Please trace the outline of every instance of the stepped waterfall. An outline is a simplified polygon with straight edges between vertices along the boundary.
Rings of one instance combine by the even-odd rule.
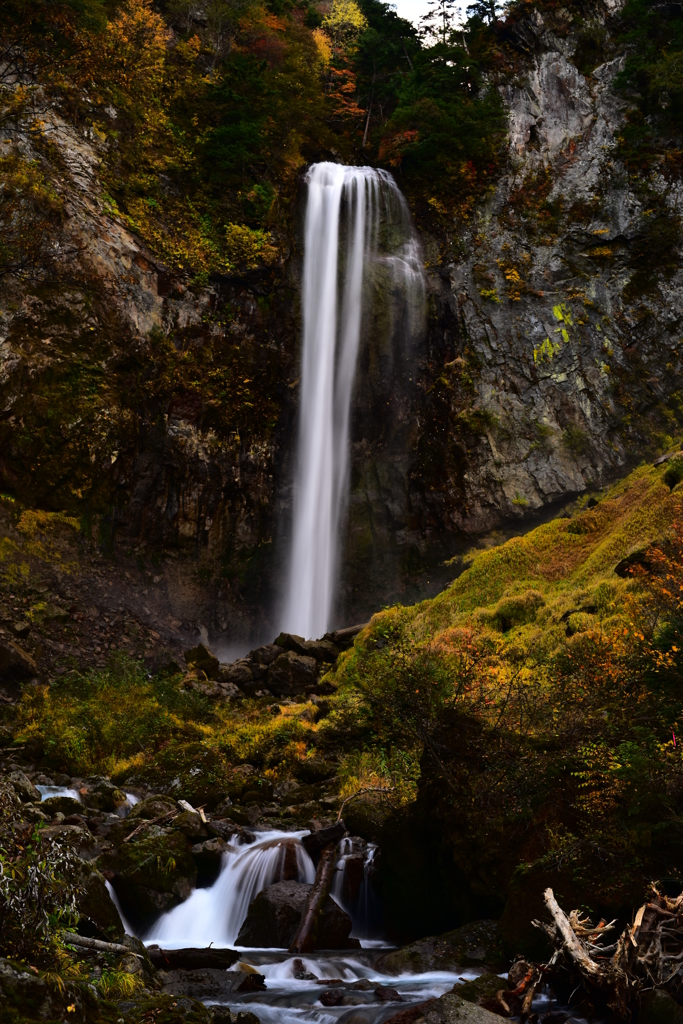
[[[390,174],[368,167],[352,167],[331,163],[317,163],[308,171],[302,300],[303,332],[298,458],[295,480],[293,526],[288,579],[282,617],[283,629],[309,638],[322,636],[330,626],[338,571],[340,532],[348,487],[351,410],[360,346],[369,332],[374,303],[380,302],[388,309],[391,338],[408,342],[422,327],[424,311],[424,282],[420,251],[406,202]]]

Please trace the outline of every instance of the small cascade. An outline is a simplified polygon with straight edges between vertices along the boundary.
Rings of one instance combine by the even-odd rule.
[[[313,165],[307,176],[308,194],[306,210],[302,301],[303,331],[298,460],[295,482],[293,532],[288,581],[283,610],[283,629],[309,638],[322,636],[330,626],[338,566],[338,541],[348,485],[351,410],[358,355],[363,338],[376,333],[380,320],[389,334],[385,345],[405,344],[423,327],[425,292],[420,250],[405,200],[390,173],[368,167],[352,167],[325,162]],[[378,317],[372,305],[381,305],[386,315]]]
[[[340,841],[339,848],[339,859],[330,894],[336,901],[351,917],[353,924],[352,936],[366,943],[378,939],[382,931],[382,912],[374,876],[376,867],[375,860],[377,846],[356,837],[348,837]]]
[[[311,859],[299,841],[306,832],[299,833],[272,831],[259,834],[255,842],[240,846],[229,847],[224,857],[220,875],[210,888],[196,889],[186,901],[161,917],[145,937],[145,942],[158,944],[167,948],[194,946],[234,946],[242,924],[246,917],[250,903],[262,889],[280,880],[291,879],[311,883],[315,880],[315,869]]]

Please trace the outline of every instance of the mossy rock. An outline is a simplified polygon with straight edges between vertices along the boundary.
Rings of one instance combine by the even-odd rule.
[[[84,804],[93,809],[110,813],[114,813],[127,802],[126,794],[107,778],[99,776],[86,779],[86,793],[82,795]]]
[[[81,918],[78,927],[79,934],[114,942],[120,941],[124,935],[124,928],[118,911],[108,892],[104,876],[92,864],[83,862],[79,872],[79,880],[80,891],[76,901]]]
[[[378,964],[378,968],[394,975],[405,972],[420,973],[431,971],[453,971],[468,966],[505,967],[506,963],[499,922],[492,920],[482,920],[473,922],[438,936],[424,938],[382,957]]]
[[[177,809],[176,803],[172,798],[161,795],[154,795],[141,801],[132,808],[126,820],[128,821],[141,820],[153,820],[165,814],[173,812]]]
[[[63,796],[55,796],[45,799],[38,805],[42,811],[50,817],[60,812],[66,816],[73,814],[79,814],[87,817],[90,812],[81,802],[71,797]]]
[[[136,773],[134,779],[117,776],[113,780],[119,784],[143,784],[176,800],[185,799],[193,806],[204,806],[210,811],[228,795],[226,781],[229,776],[230,766],[222,754],[200,742],[185,743],[172,743],[149,759]]]
[[[112,883],[119,899],[124,913],[134,925],[142,927],[151,925],[160,914],[171,909],[187,898],[196,883],[197,870],[186,837],[180,832],[151,825],[131,842],[123,843],[113,853],[105,854],[100,858],[99,865],[104,872],[112,872]]]
[[[344,820],[349,832],[362,838],[369,842],[379,842],[381,830],[387,818],[387,813],[379,804],[369,801],[360,799],[349,802],[344,809]]]
[[[456,989],[457,993],[461,998],[478,1005],[487,1007],[495,1001],[497,992],[507,987],[506,981],[498,975],[491,973],[485,973],[477,978],[466,982]]]
[[[639,1024],[683,1024],[683,1007],[676,1002],[670,994],[660,990],[645,993],[642,998],[640,1014],[638,1018]]]

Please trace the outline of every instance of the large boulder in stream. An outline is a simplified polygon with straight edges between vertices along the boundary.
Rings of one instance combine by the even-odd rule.
[[[120,901],[123,912],[133,925],[140,928],[149,927],[162,914],[187,899],[196,884],[197,868],[191,853],[189,840],[180,831],[164,829],[157,825],[151,824],[129,842],[123,842],[117,850],[101,855],[98,864],[104,875],[111,881]]]
[[[236,945],[250,947],[270,947],[289,948],[297,930],[307,898],[312,886],[298,881],[280,881],[262,890],[250,904],[248,913],[236,941]],[[358,940],[349,938],[352,925],[351,918],[332,898],[328,896],[319,923],[316,949],[341,949],[360,948]]]
[[[411,1008],[412,1012],[421,1011],[417,1017],[411,1017],[415,1024],[500,1024],[501,1017],[475,1004],[464,999],[458,994],[456,989],[417,1007]],[[401,1019],[405,1022],[405,1011],[388,1020],[384,1024],[390,1024],[394,1021],[398,1024]]]
[[[378,969],[390,974],[417,973],[432,971],[454,971],[466,966],[479,967],[503,967],[506,963],[499,922],[494,920],[479,920],[438,936],[426,937],[383,956],[378,962]]]

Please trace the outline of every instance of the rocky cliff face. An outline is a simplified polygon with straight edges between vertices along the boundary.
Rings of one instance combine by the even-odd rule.
[[[676,436],[679,380],[678,335],[683,281],[676,267],[681,195],[662,170],[647,178],[629,175],[617,149],[627,103],[613,87],[624,56],[610,49],[610,8],[595,13],[609,60],[586,72],[581,30],[561,11],[549,16],[534,10],[514,28],[524,70],[500,87],[509,112],[509,159],[506,173],[464,224],[433,221],[423,227],[430,307],[428,330],[416,351],[370,345],[361,357],[353,440],[353,471],[339,621],[361,618],[388,601],[413,599],[440,587],[456,571],[442,565],[476,534],[537,515],[605,482],[642,453]],[[25,134],[24,151],[47,168],[60,208],[45,264],[0,279],[2,486],[28,504],[79,512],[94,538],[129,564],[152,572],[171,597],[171,615],[190,635],[201,629],[227,642],[268,637],[276,626],[273,608],[287,542],[298,380],[298,283],[301,255],[296,201],[283,228],[285,260],[265,273],[195,285],[159,265],[117,216],[98,180],[98,141],[62,120],[45,102],[47,157]]]

